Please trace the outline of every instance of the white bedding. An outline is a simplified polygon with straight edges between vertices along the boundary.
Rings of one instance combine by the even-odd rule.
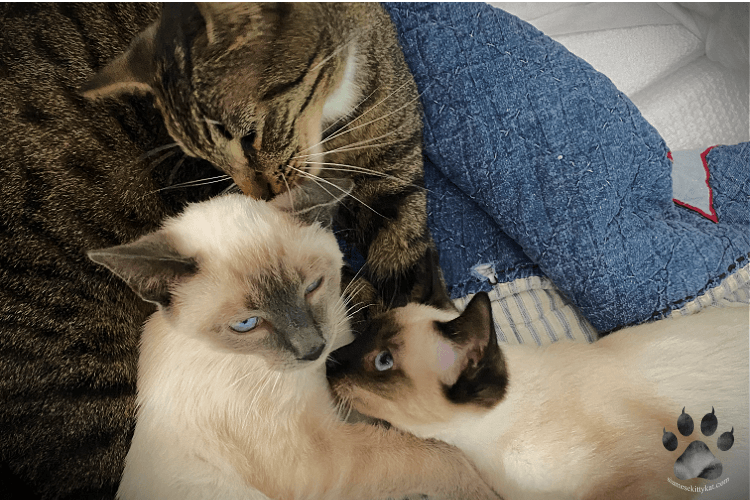
[[[672,150],[702,149],[719,144],[734,144],[750,140],[750,83],[748,42],[749,16],[749,3],[490,3],[530,23],[605,74],[631,99],[645,117],[659,132]]]

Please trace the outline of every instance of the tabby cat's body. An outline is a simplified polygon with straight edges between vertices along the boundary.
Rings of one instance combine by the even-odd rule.
[[[0,4],[0,129],[2,136],[0,151],[0,488],[3,498],[112,498],[119,482],[134,423],[137,348],[141,323],[153,309],[141,301],[125,285],[85,257],[85,250],[129,241],[157,226],[165,217],[178,211],[187,199],[197,200],[210,194],[200,188],[155,191],[165,185],[212,175],[209,164],[188,159],[175,171],[179,154],[157,163],[163,153],[139,160],[143,154],[171,141],[149,99],[132,97],[95,103],[86,101],[77,89],[97,70],[127,47],[133,36],[156,18],[159,7],[141,4]]]
[[[87,96],[96,97],[133,92],[152,92],[170,133],[187,154],[207,159],[230,176],[245,193],[257,198],[269,199],[305,178],[348,176],[357,182],[351,197],[340,211],[337,223],[346,239],[367,259],[363,276],[371,280],[386,305],[403,304],[413,293],[421,271],[419,264],[430,240],[427,228],[421,149],[422,125],[416,85],[406,65],[390,19],[380,5],[367,3],[297,3],[293,4],[167,4],[159,21],[140,34],[125,54],[112,62],[83,88]]]

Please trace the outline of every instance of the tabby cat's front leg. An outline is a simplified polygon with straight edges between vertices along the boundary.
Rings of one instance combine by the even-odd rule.
[[[427,225],[425,192],[422,186],[422,165],[412,165],[408,174],[400,171],[400,177],[408,175],[405,181],[400,182],[389,180],[377,182],[357,183],[353,196],[338,213],[340,227],[354,228],[353,244],[365,259],[364,268],[358,272],[358,281],[366,280],[370,285],[350,286],[350,292],[354,292],[352,303],[370,304],[366,315],[374,315],[394,307],[402,306],[411,301],[421,301],[427,286],[425,280],[432,278],[425,266],[425,254],[434,247]],[[353,324],[354,329],[358,329],[357,324]]]

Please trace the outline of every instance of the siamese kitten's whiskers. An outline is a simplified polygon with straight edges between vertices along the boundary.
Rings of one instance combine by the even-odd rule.
[[[352,319],[360,312],[366,309],[372,305],[373,304],[364,304],[361,302],[357,302],[359,303],[354,304],[351,310],[347,313],[347,318],[351,320]],[[359,307],[355,310],[354,311],[354,307]]]
[[[342,397],[337,401],[336,408],[336,414],[339,420],[344,421],[348,421],[354,409],[352,404],[350,398],[346,397]]]

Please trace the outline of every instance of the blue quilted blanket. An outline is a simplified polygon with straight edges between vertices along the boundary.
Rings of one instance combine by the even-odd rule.
[[[453,298],[491,288],[492,284],[534,275],[547,275],[599,331],[608,331],[663,315],[716,285],[739,268],[746,266],[750,257],[749,197],[750,193],[749,143],[714,148],[706,156],[717,222],[673,203],[671,165],[666,144],[633,104],[606,77],[528,24],[490,5],[474,3],[396,3],[384,5],[395,23],[406,58],[421,93],[425,116],[425,169],[430,225]]]

